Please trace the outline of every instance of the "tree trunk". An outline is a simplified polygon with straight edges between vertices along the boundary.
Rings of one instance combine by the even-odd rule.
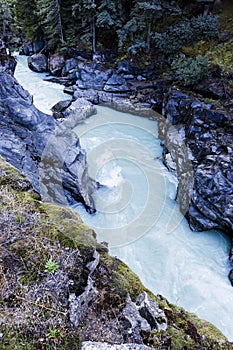
[[[97,53],[96,52],[96,28],[95,23],[95,19],[93,16],[92,22],[92,26],[91,24],[92,28],[92,46],[93,54]]]
[[[93,54],[97,53],[96,52],[96,31],[95,18],[95,14],[94,16],[93,14],[91,27],[92,31],[92,46]],[[92,3],[95,4],[95,0],[92,0]]]
[[[148,54],[150,50],[151,38],[151,29],[152,25],[151,27],[151,20],[148,25],[147,38],[147,50]]]
[[[62,27],[61,12],[60,4],[59,0],[56,0],[56,2],[58,13],[58,22],[60,34],[61,43],[64,44],[63,25]]]
[[[4,19],[3,18],[2,31],[2,38],[4,38],[6,34],[6,23]]]

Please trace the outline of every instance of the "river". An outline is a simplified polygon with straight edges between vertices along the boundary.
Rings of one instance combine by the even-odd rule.
[[[157,125],[155,121],[119,112],[106,107],[98,106],[97,113],[75,128],[75,132],[79,135],[81,144],[87,153],[90,175],[103,185],[94,195],[97,211],[96,215],[89,215],[80,205],[74,206],[84,221],[96,231],[98,240],[108,242],[111,254],[118,257],[128,264],[132,270],[138,274],[144,285],[156,294],[163,294],[169,301],[184,307],[187,311],[195,312],[198,316],[211,322],[216,326],[232,341],[233,337],[233,290],[227,277],[229,269],[228,262],[228,255],[230,244],[228,237],[217,231],[195,233],[190,230],[186,220],[182,216],[174,200],[176,192],[177,180],[165,168],[159,159],[162,151],[157,134]],[[25,57],[19,57],[15,75],[18,80],[33,96],[35,105],[44,112],[50,113],[50,107],[60,100],[69,97],[62,93],[62,87],[57,84],[46,82],[41,79],[46,75],[31,72],[27,67]]]

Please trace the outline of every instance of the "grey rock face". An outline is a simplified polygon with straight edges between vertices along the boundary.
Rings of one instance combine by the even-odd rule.
[[[83,342],[81,350],[151,350],[152,348],[145,345],[137,344],[129,344],[131,343],[123,344],[112,344],[97,342]]]
[[[24,90],[13,77],[5,73],[0,73],[0,154],[9,162],[27,175],[35,190],[39,192],[44,196],[51,201],[64,204],[68,201],[72,203],[76,201],[81,202],[91,211],[93,210],[93,203],[91,194],[95,187],[94,183],[88,176],[86,160],[85,154],[80,147],[78,137],[65,125],[60,125],[52,117],[41,112],[33,105],[32,98],[27,91]]]
[[[163,310],[159,308],[159,307],[158,303],[151,299],[147,293],[145,292],[144,292],[138,296],[135,304],[141,316],[142,317],[147,320],[147,321],[150,325],[152,330],[154,329],[161,330],[166,330],[167,328],[167,318]]]
[[[5,72],[11,75],[13,75],[17,64],[15,58],[11,56],[7,55],[5,49],[2,50],[4,51],[0,53],[0,72]]]
[[[67,60],[66,60],[62,70],[62,74],[60,74],[64,77],[68,77],[70,79],[76,79],[76,71],[78,68],[78,60],[75,58],[71,58]]]
[[[229,273],[228,277],[230,281],[232,286],[233,286],[233,269],[231,269],[231,271]]]
[[[133,335],[133,338],[138,340],[139,344],[141,341],[141,334],[140,336],[141,331],[148,333],[155,329],[158,330],[167,330],[167,319],[165,314],[163,310],[161,310],[156,302],[152,300],[146,292],[144,292],[138,296],[134,304],[129,296],[127,298],[127,302],[125,307],[123,310],[123,315],[125,319],[128,323],[128,331],[129,335]]]
[[[76,125],[84,120],[94,114],[96,114],[96,109],[92,103],[83,98],[79,98],[72,102],[71,105],[63,112],[63,116],[66,118],[70,117],[68,121],[67,119],[66,125],[68,125],[70,129],[71,128],[75,127]]]
[[[122,77],[116,74],[113,74],[107,81],[103,89],[104,91],[109,92],[127,92],[130,90],[125,79]]]
[[[88,278],[88,282],[84,292],[79,296],[75,296],[74,292],[69,296],[70,310],[69,308],[70,320],[75,327],[78,327],[79,323],[83,320],[88,310],[89,305],[98,297],[98,292],[96,288],[95,289],[93,281],[89,276]]]
[[[20,49],[20,54],[28,56],[39,53],[41,51],[45,48],[45,43],[43,39],[43,38],[38,39],[40,40],[30,42],[27,44],[23,45]]]
[[[28,57],[28,65],[30,69],[36,72],[46,72],[48,67],[48,62],[47,57],[43,54],[35,54],[33,55]]]
[[[83,98],[90,102],[94,104],[107,103],[111,103],[115,102],[117,103],[121,103],[125,100],[124,99],[128,97],[128,94],[122,93],[111,93],[103,91],[100,91],[92,89],[85,90],[77,88],[74,93],[74,98],[78,99],[79,98]]]
[[[164,101],[163,113],[169,122],[169,126],[160,128],[160,136],[169,150],[173,159],[176,162],[178,177],[180,173],[179,186],[181,186],[179,201],[181,206],[187,199],[187,194],[191,195],[188,199],[189,203],[186,213],[191,228],[195,231],[200,231],[212,229],[219,229],[231,234],[233,229],[233,177],[232,179],[233,167],[232,159],[233,153],[233,131],[232,124],[233,116],[224,112],[217,111],[210,106],[194,100],[188,96],[179,92],[172,91]],[[173,126],[182,131],[187,147],[176,149],[177,140],[173,140],[169,132]],[[193,177],[193,185],[190,190],[191,177],[186,183],[181,179],[182,174],[188,171],[186,159],[192,159]],[[191,155],[187,155],[187,149],[191,150]]]
[[[95,287],[92,279],[91,276],[95,270],[99,263],[99,259],[100,259],[99,255],[97,251],[94,251],[93,258],[93,260],[88,263],[86,267],[89,271],[89,273],[86,287],[84,291],[81,295],[77,296],[76,297],[75,293],[71,293],[69,297],[69,302],[70,306],[69,309],[70,319],[72,323],[75,327],[78,327],[79,323],[84,319],[89,307],[91,303],[95,301],[99,294],[99,293]]]
[[[95,103],[105,102],[104,100],[108,99],[107,103],[111,98],[111,94],[128,94],[124,98],[129,96],[130,89],[125,78],[120,74],[117,73],[116,70],[104,68],[101,64],[94,64],[96,63],[91,64],[79,63],[76,75],[77,75],[77,79],[76,84],[78,90],[85,90],[87,89],[92,91],[96,91],[98,94],[98,99],[94,98]]]
[[[83,63],[80,63],[76,74],[77,75],[77,79],[76,84],[78,88],[83,89],[90,89],[99,90],[99,91],[103,90],[105,84],[111,75],[112,74],[112,70],[111,69],[105,70],[101,65],[97,64],[93,64],[87,65]]]

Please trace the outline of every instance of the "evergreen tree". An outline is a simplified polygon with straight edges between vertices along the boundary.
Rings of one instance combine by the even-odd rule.
[[[37,3],[38,11],[39,15],[44,26],[43,30],[47,37],[48,43],[48,47],[53,50],[55,50],[63,45],[64,43],[63,25],[60,0],[38,0],[38,5]]]
[[[118,47],[118,41],[117,32],[123,26],[126,16],[124,10],[123,5],[121,0],[110,1],[106,0],[101,0],[97,9],[96,16],[96,26],[98,29],[98,40],[101,45],[109,47],[112,49]]]
[[[96,51],[96,11],[97,5],[95,0],[80,0],[73,5],[73,15],[75,19],[78,29],[80,39],[83,43],[87,45],[91,42],[92,43],[91,47],[94,54]]]
[[[64,40],[67,46],[70,47],[76,46],[77,42],[77,33],[78,35],[77,28],[77,24],[73,15],[73,6],[75,5],[76,1],[77,0],[61,0],[61,14],[62,18],[63,30]]]
[[[9,26],[12,19],[10,11],[6,4],[4,2],[0,2],[0,26],[1,40],[2,38],[3,40],[7,33],[7,29]]]
[[[40,34],[41,30],[37,13],[37,7],[36,0],[30,0],[29,2],[26,0],[17,0],[14,4],[14,17],[15,15],[16,24],[20,27],[22,32],[25,36],[26,39],[31,40],[37,39]]]
[[[150,51],[152,39],[156,30],[156,26],[158,21],[163,15],[166,12],[173,14],[176,13],[176,14],[180,12],[180,10],[175,2],[171,3],[168,1],[157,0],[141,1],[134,0],[133,7],[131,10],[129,19],[122,28],[123,29],[118,30],[119,43],[122,48],[127,42],[132,45],[128,48],[134,55],[137,51],[142,50]]]

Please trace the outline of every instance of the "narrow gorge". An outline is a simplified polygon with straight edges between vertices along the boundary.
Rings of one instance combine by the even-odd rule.
[[[229,244],[228,238],[217,232],[207,232],[200,234],[191,232],[179,212],[179,208],[174,201],[176,193],[176,179],[167,172],[159,159],[162,154],[159,138],[156,142],[156,122],[106,108],[98,107],[97,115],[89,118],[78,126],[76,131],[81,140],[82,147],[86,148],[87,153],[93,151],[94,157],[89,165],[91,175],[95,174],[93,167],[93,160],[97,167],[99,176],[96,180],[106,185],[97,191],[100,202],[104,200],[104,207],[101,207],[100,213],[90,217],[83,208],[78,209],[85,222],[97,232],[99,241],[109,241],[111,254],[116,255],[125,261],[141,278],[145,285],[156,293],[164,295],[172,301],[200,314],[200,316],[213,322],[231,337],[231,314],[230,310],[232,294],[232,289],[227,279],[228,267],[227,263]],[[122,165],[132,165],[139,168],[139,172],[132,168],[134,176],[125,181],[137,181],[131,184],[134,188],[133,192],[135,202],[139,203],[147,200],[148,188],[141,188],[146,178],[140,172],[145,172],[140,159],[133,158],[143,151],[142,156],[149,168],[154,167],[148,162],[157,163],[155,170],[157,177],[149,175],[152,179],[152,200],[154,191],[158,197],[146,206],[146,213],[143,220],[140,216],[144,203],[136,211],[130,193],[128,198],[130,203],[128,211],[124,212],[125,208],[117,209],[116,204],[122,206],[120,192],[128,189],[123,186],[125,174],[122,170]],[[99,169],[98,159],[104,158],[104,152],[111,152],[111,140],[119,141],[113,146],[114,158],[105,158],[107,169]],[[174,222],[172,224],[175,229],[171,234],[166,233],[168,213],[172,213]],[[111,204],[113,204],[117,219],[113,219],[113,215],[106,219],[104,208],[112,214]],[[145,218],[153,216],[152,230],[148,232],[148,223]],[[146,222],[141,222],[140,226],[134,225],[135,216]],[[40,94],[34,93],[35,104],[40,102]],[[133,153],[128,151],[124,156],[124,146],[133,148]],[[19,75],[21,69],[25,70],[25,65],[18,65]],[[26,83],[32,80],[30,74],[35,74],[28,71],[29,77]],[[228,293],[229,302],[226,306],[225,298]],[[137,193],[137,187],[140,182],[140,191]],[[106,227],[107,220],[110,220],[110,226]],[[124,160],[117,161],[119,155]],[[151,266],[159,266],[159,268],[151,269]],[[208,246],[208,255],[206,255],[206,246]],[[157,187],[162,191],[159,195]],[[124,232],[128,233],[125,240]],[[168,196],[165,198],[164,189]],[[142,146],[142,139],[146,143]],[[213,287],[206,289],[206,285]],[[203,266],[206,270],[203,275]],[[156,211],[157,217],[153,218]],[[19,59],[25,61],[25,57]],[[161,208],[166,201],[165,207]],[[157,202],[158,208],[154,207]],[[218,318],[221,312],[222,317]]]
[[[133,0],[129,1],[81,0],[31,0],[0,0],[0,350],[233,350],[233,161],[233,33],[232,28],[233,8],[231,0]]]

